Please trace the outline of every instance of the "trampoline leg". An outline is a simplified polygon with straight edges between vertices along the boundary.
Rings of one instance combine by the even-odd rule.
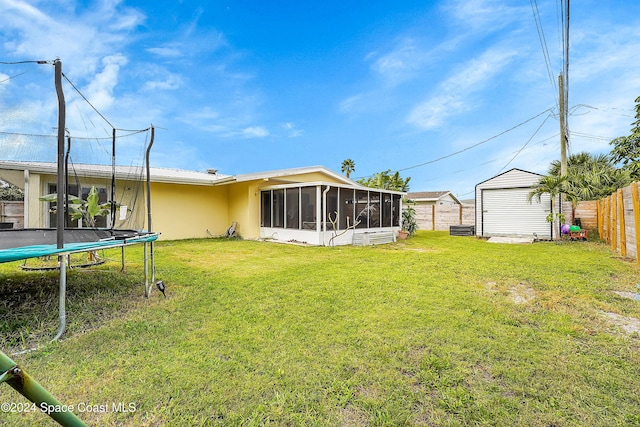
[[[145,286],[145,290],[144,294],[147,299],[150,295],[150,290],[148,272],[148,256],[147,249],[148,245],[145,241],[143,251],[144,249],[144,270]]]
[[[153,241],[149,243],[150,245],[150,251],[151,271],[151,276],[150,287],[154,287],[153,286],[155,282],[155,270],[154,249],[154,243]]]
[[[66,274],[67,270],[66,265],[66,255],[60,255],[59,258],[60,267],[59,290],[59,318],[60,324],[59,329],[56,335],[51,341],[55,341],[59,339],[65,331],[66,325]]]

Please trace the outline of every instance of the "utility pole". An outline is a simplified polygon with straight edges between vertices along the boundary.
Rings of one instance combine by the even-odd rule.
[[[564,76],[561,72],[558,77],[559,95],[559,107],[560,129],[560,141],[561,159],[560,176],[565,177],[567,174],[567,137],[566,126],[567,114],[564,83]]]

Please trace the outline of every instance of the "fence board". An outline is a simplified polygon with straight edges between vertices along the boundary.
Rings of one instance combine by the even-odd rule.
[[[434,230],[449,231],[449,227],[453,225],[475,225],[475,205],[432,205],[416,204],[414,208],[416,212],[416,221],[420,230]]]
[[[580,202],[578,206],[585,204],[594,204],[583,209],[581,218],[584,229],[586,224],[595,224],[601,239],[605,240],[612,248],[623,256],[639,260],[640,236],[640,198],[637,181],[629,186],[619,190],[609,196],[594,202]]]
[[[12,223],[14,228],[24,228],[24,202],[20,201],[0,201],[0,222]]]

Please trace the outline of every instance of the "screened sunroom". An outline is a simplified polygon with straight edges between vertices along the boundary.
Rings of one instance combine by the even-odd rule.
[[[386,235],[392,242],[401,224],[401,200],[404,193],[377,189],[343,186],[332,183],[298,183],[261,188],[260,238],[304,243],[318,245],[339,245],[352,244],[364,235],[369,242],[368,237]]]

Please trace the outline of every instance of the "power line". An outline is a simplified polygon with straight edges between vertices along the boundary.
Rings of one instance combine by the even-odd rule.
[[[519,127],[524,125],[541,116],[546,113],[550,113],[554,108],[550,108],[538,114],[502,132],[487,139],[450,154],[416,165],[400,169],[397,171],[404,171],[416,168],[435,163],[442,160],[449,158],[462,153],[469,150],[486,143],[503,135]]]
[[[557,93],[558,91],[556,83],[551,70],[551,66],[549,53],[547,44],[546,39],[543,28],[537,3],[537,0],[530,0],[532,11],[538,34],[547,71],[551,84],[554,89],[554,93],[557,104],[558,102]]]
[[[23,61],[18,61],[10,62],[0,61],[0,64],[5,65],[11,65],[30,64],[38,64],[42,65],[44,64],[49,65],[53,65],[55,61],[56,60],[25,60]]]
[[[1,81],[0,80],[0,84],[4,84],[6,82],[16,78],[23,75],[27,73],[27,71],[24,71],[24,72],[11,76],[10,76],[5,79]]]
[[[525,143],[507,163],[503,168],[498,171],[498,175],[499,174],[504,170],[505,170],[510,163],[520,154],[534,137],[540,130],[551,116],[551,114],[549,114],[527,141]]]

